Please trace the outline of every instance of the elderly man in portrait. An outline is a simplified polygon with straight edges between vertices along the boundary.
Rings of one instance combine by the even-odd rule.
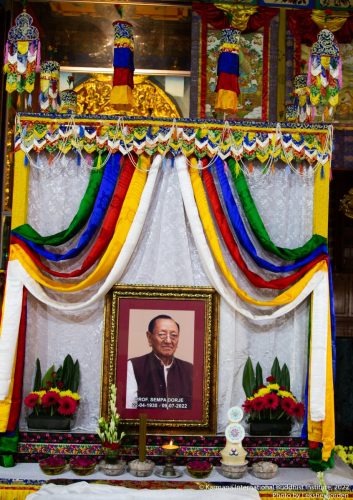
[[[181,334],[179,325],[174,319],[167,315],[162,314],[153,318],[150,322],[146,333],[151,352],[142,356],[132,358],[128,360],[126,398],[126,408],[148,408],[171,409],[192,409],[192,395],[193,365],[174,356]]]

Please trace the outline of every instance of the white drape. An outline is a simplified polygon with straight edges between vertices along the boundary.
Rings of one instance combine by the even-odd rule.
[[[279,319],[258,323],[235,312],[226,301],[221,300],[219,352],[218,403],[218,431],[222,431],[227,423],[226,412],[230,406],[243,403],[244,397],[241,382],[243,366],[248,355],[255,361],[260,360],[266,375],[276,354],[281,363],[287,362],[291,375],[292,389],[297,398],[302,398],[307,354],[308,310],[306,301]],[[154,190],[151,204],[142,233],[124,274],[121,278],[122,283],[142,283],[197,286],[210,285],[209,275],[203,267],[186,216],[176,168],[165,162]],[[40,358],[43,368],[61,363],[68,352],[80,361],[82,379],[80,389],[82,400],[76,423],[76,430],[95,431],[99,408],[100,380],[103,322],[103,299],[81,312],[56,311],[29,296],[26,361],[25,365],[24,388],[25,393],[31,390],[36,356]],[[268,230],[275,244],[290,247],[297,247],[311,236],[312,218],[313,177],[305,179],[295,174],[287,175],[276,169],[273,174],[256,179],[249,177],[250,188]],[[88,175],[83,169],[73,167],[74,174],[62,174],[62,165],[55,164],[42,171],[31,171],[28,220],[40,233],[49,234],[60,230],[68,224],[76,210],[81,196],[87,183]],[[75,184],[78,194],[62,202],[64,195]],[[237,278],[244,290],[254,290],[240,274]],[[81,291],[72,301],[84,299],[85,293]],[[23,411],[20,426],[25,427]],[[253,263],[249,262],[250,267],[259,272]],[[56,189],[60,184],[60,191],[56,195]],[[227,258],[227,264],[232,265]]]

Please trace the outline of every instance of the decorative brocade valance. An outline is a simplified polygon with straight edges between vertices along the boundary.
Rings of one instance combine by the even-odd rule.
[[[176,156],[182,154],[187,157],[194,155],[200,159],[206,156],[219,156],[223,159],[231,157],[237,160],[258,161],[265,164],[269,159],[281,160],[287,164],[293,160],[299,163],[306,161],[311,165],[318,163],[323,164],[331,160],[332,138],[332,127],[325,125],[304,125],[298,128],[293,124],[284,124],[253,122],[228,122],[195,120],[174,120],[110,117],[95,118],[87,116],[47,116],[19,114],[16,122],[15,151],[20,149],[27,154],[45,151],[52,155],[59,153],[66,154],[70,151],[75,151],[81,154],[88,154],[108,152],[112,153],[119,152],[126,154],[133,152],[138,154],[142,152],[150,156],[157,154]]]

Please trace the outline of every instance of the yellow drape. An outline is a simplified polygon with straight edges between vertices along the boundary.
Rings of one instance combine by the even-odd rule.
[[[28,187],[29,181],[29,174],[30,168],[25,166],[24,163],[25,154],[22,150],[18,150],[15,155],[14,179],[13,190],[13,196],[11,220],[11,227],[12,229],[21,225],[27,222]]]
[[[335,425],[334,402],[334,388],[333,381],[332,358],[332,348],[330,307],[330,303],[328,306],[328,328],[327,343],[326,366],[326,383],[325,406],[325,418],[323,421],[315,422],[311,420],[310,411],[310,384],[309,387],[308,424],[308,439],[311,441],[320,442],[323,444],[322,455],[322,460],[327,461],[330,457],[331,452],[335,445]],[[310,356],[311,354],[311,346],[310,348]]]
[[[317,169],[315,173],[314,188],[314,202],[313,225],[313,234],[318,234],[326,238],[328,237],[328,221],[329,199],[329,184],[328,180],[330,175],[330,162],[326,162],[324,166],[324,179],[321,178],[321,168]]]

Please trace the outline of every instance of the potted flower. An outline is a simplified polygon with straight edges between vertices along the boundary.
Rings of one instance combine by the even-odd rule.
[[[80,377],[80,372],[78,359],[75,363],[70,355],[67,355],[62,365],[56,371],[54,365],[49,368],[42,378],[40,360],[36,359],[36,370],[33,390],[24,398],[24,405],[32,411],[27,418],[28,429],[35,429],[69,430],[71,426],[71,421],[77,410],[81,396],[77,393]]]
[[[109,418],[100,417],[98,421],[98,426],[97,433],[102,442],[103,452],[104,453],[106,462],[113,463],[117,461],[121,441],[125,435],[125,432],[119,432],[120,416],[117,412],[116,403],[116,387],[113,383],[110,388],[109,413]]]
[[[247,421],[250,425],[250,434],[257,435],[289,435],[294,419],[302,419],[304,415],[304,405],[298,401],[290,390],[290,375],[286,363],[281,367],[276,357],[271,369],[271,374],[266,380],[264,385],[261,365],[257,363],[255,370],[249,357],[244,367],[243,380],[243,385],[244,391],[247,397],[243,405],[244,411],[248,416]]]

